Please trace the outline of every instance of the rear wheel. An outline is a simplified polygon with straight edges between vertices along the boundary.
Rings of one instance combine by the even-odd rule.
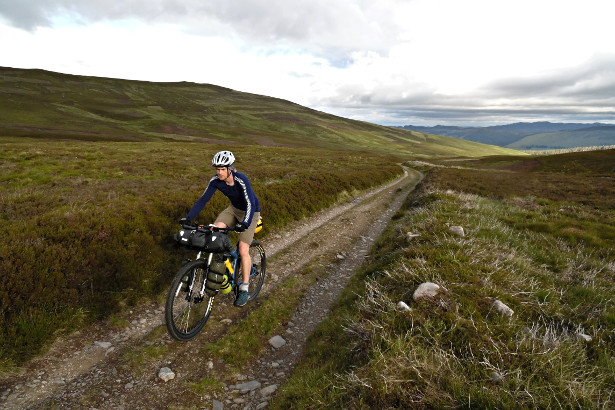
[[[167,329],[170,335],[174,338],[181,341],[189,340],[196,336],[202,329],[210,316],[213,304],[213,298],[204,293],[204,283],[206,279],[207,265],[205,260],[198,260],[189,262],[182,267],[176,276],[168,292],[165,309],[165,320]]]
[[[259,242],[253,241],[249,249],[252,265],[251,274],[250,272],[249,293],[250,295],[248,300],[251,301],[256,298],[262,287],[266,276],[266,259],[265,250]]]

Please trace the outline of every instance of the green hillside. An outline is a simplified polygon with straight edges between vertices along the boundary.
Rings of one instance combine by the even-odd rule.
[[[0,68],[0,92],[4,96],[0,102],[0,136],[25,136],[38,138],[101,141],[190,141],[331,149],[426,157],[441,156],[479,156],[517,153],[509,149],[346,119],[316,111],[284,100],[240,92],[218,86],[192,83],[158,83],[67,75],[40,70]]]
[[[604,126],[590,127],[574,130],[533,134],[508,145],[508,147],[515,149],[563,149],[579,147],[606,146],[615,145],[615,126]]]

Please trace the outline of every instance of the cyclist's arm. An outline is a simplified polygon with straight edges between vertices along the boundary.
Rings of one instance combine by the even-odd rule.
[[[237,176],[236,180],[241,185],[242,191],[246,204],[246,210],[244,219],[242,222],[247,228],[251,225],[254,213],[257,211],[257,201],[256,196],[247,177]]]
[[[206,189],[203,194],[195,203],[191,209],[185,217],[190,220],[194,219],[205,206],[211,198],[215,192],[217,188],[215,186],[213,182],[218,178],[215,176],[210,180]]]

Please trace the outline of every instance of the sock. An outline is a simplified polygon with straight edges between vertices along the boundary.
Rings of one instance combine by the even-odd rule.
[[[240,291],[244,291],[248,292],[249,290],[249,284],[243,283],[240,286]]]

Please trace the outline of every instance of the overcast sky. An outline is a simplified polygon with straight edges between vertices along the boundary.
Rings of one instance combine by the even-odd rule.
[[[308,107],[346,117],[387,125],[493,125],[520,121],[615,122],[615,0],[189,0],[0,0],[0,66],[43,69],[72,74],[152,81],[185,81],[214,84],[242,91],[286,99]]]

